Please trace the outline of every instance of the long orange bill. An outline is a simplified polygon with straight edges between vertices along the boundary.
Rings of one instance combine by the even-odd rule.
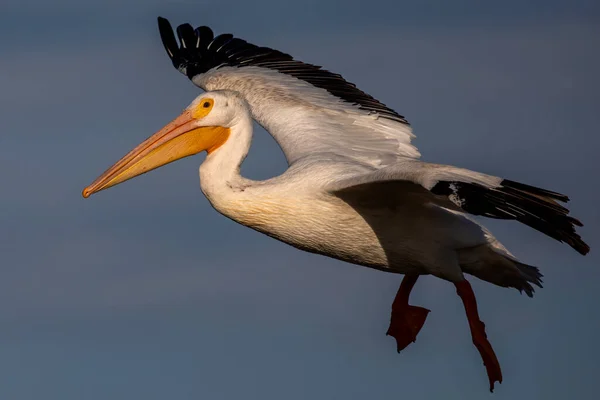
[[[90,185],[83,190],[82,194],[85,199],[93,194],[179,159],[199,153],[205,150],[210,152],[223,143],[229,135],[229,128],[211,126],[207,127],[194,127],[195,120],[191,111],[185,110],[182,114],[146,140],[140,144],[102,174]]]

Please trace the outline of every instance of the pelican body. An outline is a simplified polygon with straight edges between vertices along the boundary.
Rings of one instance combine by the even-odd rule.
[[[569,200],[565,195],[512,181],[456,167],[423,162],[417,149],[410,142],[414,136],[406,119],[346,81],[341,76],[301,62],[279,51],[253,45],[227,34],[215,37],[208,27],[193,28],[188,23],[178,27],[179,46],[168,21],[159,17],[159,26],[164,45],[175,67],[206,92],[199,96],[175,119],[123,157],[82,192],[85,197],[181,158],[207,151],[207,156],[199,170],[201,189],[216,210],[235,221],[300,249],[368,267],[405,275],[392,306],[390,326],[387,333],[396,339],[398,353],[415,340],[430,310],[408,304],[410,292],[420,275],[430,274],[453,283],[464,304],[474,342],[485,364],[491,391],[502,378],[500,366],[479,318],[475,297],[464,274],[470,274],[498,286],[515,288],[532,297],[535,285],[541,287],[541,275],[538,268],[521,263],[484,227],[473,219],[472,215],[517,220],[569,245],[583,255],[590,249],[574,230],[582,224],[557,202]],[[285,153],[289,167],[282,175],[263,181],[250,180],[240,175],[240,167],[250,148],[254,118],[272,134]]]

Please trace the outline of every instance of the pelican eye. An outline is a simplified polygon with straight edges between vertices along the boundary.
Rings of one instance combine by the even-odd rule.
[[[209,114],[212,109],[214,105],[214,100],[211,98],[206,98],[196,105],[194,111],[193,109],[193,114],[196,119],[200,119],[205,117]]]

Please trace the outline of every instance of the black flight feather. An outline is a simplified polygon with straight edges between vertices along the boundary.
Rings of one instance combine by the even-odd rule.
[[[440,181],[431,189],[432,193],[449,197],[465,211],[471,214],[500,219],[513,219],[525,224],[559,241],[566,243],[583,255],[587,254],[590,248],[575,231],[575,226],[583,226],[580,221],[572,217],[568,216],[569,210],[558,204],[555,200],[566,202],[568,197],[558,193],[508,180],[503,180],[498,187],[490,188],[474,183],[455,181]]]
[[[186,74],[189,79],[213,69],[225,66],[238,67],[254,66],[271,69],[304,81],[316,87],[324,89],[334,96],[349,103],[357,105],[361,109],[370,113],[376,113],[384,118],[409,125],[404,117],[369,95],[360,90],[352,83],[346,81],[341,75],[322,69],[322,67],[294,60],[292,56],[270,48],[257,46],[249,43],[230,34],[222,34],[215,37],[211,29],[205,26],[198,27],[194,30],[190,24],[181,24],[176,31],[181,45],[178,45],[171,25],[167,19],[158,16],[159,30],[163,44],[175,68]]]

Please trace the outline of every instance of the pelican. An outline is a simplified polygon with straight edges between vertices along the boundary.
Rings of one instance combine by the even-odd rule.
[[[82,192],[85,197],[182,158],[206,151],[207,155],[199,170],[201,190],[218,212],[235,221],[302,250],[376,269],[404,275],[392,306],[388,335],[395,338],[398,353],[414,341],[430,310],[409,304],[409,295],[419,276],[429,274],[453,283],[463,303],[473,341],[485,365],[491,392],[502,379],[501,368],[479,316],[475,295],[464,274],[471,275],[498,286],[514,288],[532,297],[536,286],[541,287],[542,275],[537,268],[521,262],[472,216],[516,220],[570,246],[584,256],[590,248],[576,232],[576,226],[583,226],[560,203],[570,200],[565,195],[514,181],[461,168],[421,161],[419,150],[410,142],[414,136],[407,119],[336,74],[297,60],[289,55],[270,48],[256,46],[227,33],[215,37],[207,26],[180,25],[177,29],[178,43],[169,21],[159,17],[158,24],[163,44],[174,66],[204,91],[175,119],[132,150],[107,170]],[[284,152],[289,167],[282,175],[263,181],[251,180],[240,175],[240,167],[250,148],[253,131],[253,118],[273,136]]]

